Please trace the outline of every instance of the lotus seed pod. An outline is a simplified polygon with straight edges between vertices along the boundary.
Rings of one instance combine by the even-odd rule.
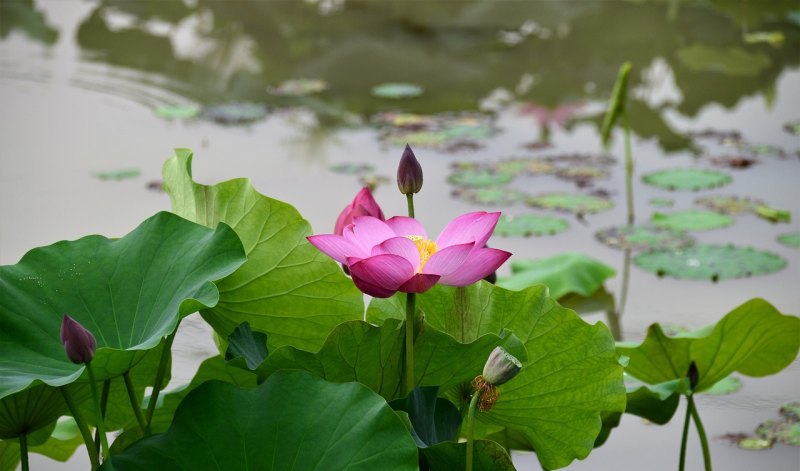
[[[482,377],[489,383],[495,386],[502,385],[510,380],[518,374],[522,366],[518,359],[509,353],[502,347],[496,347],[491,353],[484,367]]]

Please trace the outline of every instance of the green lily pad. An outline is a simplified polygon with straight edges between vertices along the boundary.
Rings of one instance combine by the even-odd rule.
[[[432,115],[423,115],[410,113],[394,112],[388,112],[375,115],[372,119],[373,122],[379,125],[397,128],[412,129],[425,129],[436,126],[437,118]]]
[[[781,223],[779,222],[789,223],[791,220],[791,215],[790,211],[773,208],[765,205],[760,205],[755,208],[756,215],[761,218],[773,223]]]
[[[699,380],[693,391],[701,392],[709,389],[718,382],[736,371],[746,376],[761,377],[777,373],[794,361],[800,348],[800,318],[783,314],[764,300],[756,298],[746,302],[727,314],[716,324],[691,332],[670,337],[666,336],[658,323],[650,325],[645,341],[635,346],[620,345],[617,349],[619,354],[628,357],[627,373],[649,384],[656,384],[685,378],[692,362],[697,366]]]
[[[525,202],[531,206],[546,209],[551,209],[573,213],[577,215],[591,214],[611,209],[614,205],[610,199],[589,195],[565,193],[550,193],[529,197]]]
[[[574,166],[558,169],[555,173],[556,177],[560,179],[576,183],[579,187],[583,187],[591,185],[595,179],[601,179],[608,178],[609,172],[601,168],[589,166]]]
[[[134,444],[122,453],[113,455],[100,469],[122,471],[132,469],[218,470],[222,462],[227,469],[289,469],[293,470],[334,469],[369,470],[380,469],[417,470],[417,449],[414,441],[399,418],[382,398],[358,383],[332,384],[301,371],[277,372],[256,389],[241,389],[231,384],[213,381],[205,383],[190,393],[179,406],[172,424],[165,433],[146,438]]]
[[[606,154],[564,153],[566,154],[559,154],[546,157],[545,160],[550,163],[571,166],[602,167],[608,167],[613,166],[617,162],[615,158]]]
[[[513,175],[505,173],[497,173],[492,171],[482,170],[461,170],[453,173],[448,176],[448,181],[455,185],[471,187],[488,187],[502,185],[508,183],[513,179]]]
[[[670,169],[657,171],[649,173],[643,176],[644,183],[660,188],[668,190],[689,190],[696,191],[715,188],[725,185],[731,182],[732,178],[726,174],[712,170],[694,169]]]
[[[139,177],[141,174],[140,170],[136,169],[124,169],[122,170],[111,171],[105,172],[98,172],[93,174],[95,178],[97,178],[103,181],[114,180],[118,181],[130,179]]]
[[[240,125],[253,123],[265,119],[268,113],[267,107],[261,103],[240,102],[238,103],[229,103],[212,106],[205,108],[202,112],[202,116],[218,123],[226,125]]]
[[[761,450],[768,449],[772,448],[773,441],[758,437],[745,437],[737,440],[737,446],[742,449],[747,450]]]
[[[515,176],[520,175],[528,175],[532,176],[550,174],[556,172],[556,166],[546,160],[539,158],[512,158],[498,161],[490,166],[495,172],[511,174]]]
[[[506,237],[524,237],[550,235],[554,235],[566,231],[569,227],[569,223],[565,220],[559,217],[528,214],[518,215],[514,216],[503,214],[498,221],[494,231],[494,235]]]
[[[695,239],[687,233],[666,228],[643,225],[632,226],[624,225],[607,228],[594,233],[596,238],[602,243],[613,248],[634,250],[675,249],[689,246],[695,243]]]
[[[781,407],[779,411],[780,415],[786,420],[791,421],[800,422],[800,402],[790,402]]]
[[[675,203],[674,199],[666,198],[655,197],[649,199],[648,202],[651,206],[662,208],[669,207],[673,207]]]
[[[637,256],[633,261],[637,266],[660,276],[666,276],[682,279],[719,280],[741,278],[772,273],[783,269],[786,264],[785,260],[776,254],[751,248],[744,248],[728,245],[700,244],[677,250],[662,250],[645,253]]]
[[[792,422],[784,420],[768,420],[757,427],[756,434],[764,439],[792,446],[800,446],[800,422]]]
[[[800,232],[791,232],[787,233],[781,234],[776,238],[778,242],[786,246],[796,248],[800,248]]]
[[[717,212],[733,215],[744,214],[750,214],[755,213],[757,207],[766,204],[760,200],[732,195],[710,195],[697,198],[694,202],[698,205]]]
[[[516,471],[507,450],[494,441],[488,440],[474,440],[474,450],[473,471]],[[466,461],[466,442],[443,442],[431,447],[421,449],[421,453],[425,455],[431,470],[458,470],[465,469]]]
[[[513,274],[509,277],[499,278],[497,285],[504,288],[514,290],[521,290],[537,284],[544,284],[548,286],[552,297],[558,299],[570,293],[575,293],[586,297],[592,295],[609,278],[615,275],[615,270],[600,261],[580,252],[568,252],[547,258],[534,260],[513,260],[511,266]]]
[[[248,321],[253,329],[267,334],[270,352],[283,344],[311,350],[320,347],[333,327],[347,320],[361,318],[363,314],[363,295],[343,273],[339,265],[307,242],[306,237],[312,234],[310,226],[291,205],[262,195],[256,191],[247,179],[236,179],[210,186],[194,183],[191,175],[192,153],[185,149],[179,149],[176,156],[166,162],[163,171],[166,190],[170,197],[174,211],[182,216],[208,226],[215,226],[221,222],[230,223],[242,241],[249,260],[235,273],[219,281],[220,301],[214,308],[201,311],[203,317],[223,339],[241,324]]]
[[[670,213],[659,213],[657,212],[652,215],[651,222],[654,226],[680,231],[702,231],[723,228],[733,224],[734,218],[728,215],[710,211],[687,210]]]
[[[375,171],[375,167],[369,164],[363,163],[348,162],[334,165],[328,168],[332,171],[336,173],[354,175],[358,175],[371,173]]]
[[[0,400],[40,383],[56,387],[66,385],[86,376],[85,366],[72,363],[66,356],[59,335],[63,314],[68,313],[93,333],[97,341],[97,349],[92,365],[98,380],[117,377],[130,370],[167,335],[174,331],[180,317],[216,304],[219,296],[216,286],[211,282],[232,272],[245,261],[241,243],[229,227],[221,224],[215,231],[194,224],[175,215],[162,212],[145,221],[131,233],[117,240],[110,240],[100,236],[88,236],[76,241],[65,241],[29,251],[16,265],[0,267],[0,346],[0,360],[6,366],[0,370]],[[28,407],[16,415],[19,424],[24,424],[43,411]]]
[[[62,417],[58,421],[47,440],[39,444],[32,444],[29,436],[28,449],[29,453],[34,453],[42,455],[57,461],[64,462],[71,458],[77,449],[84,444],[76,423],[72,417]],[[20,462],[20,449],[18,440],[0,440],[0,471],[16,471]]]
[[[507,206],[519,202],[524,196],[520,191],[504,187],[496,187],[474,188],[459,187],[452,191],[451,195],[455,197],[469,202],[474,204],[485,205],[494,205]]]
[[[410,83],[383,83],[372,88],[371,93],[375,96],[383,98],[400,99],[417,97],[423,94],[424,90],[422,86]]]
[[[800,135],[800,120],[796,121],[794,121],[785,123],[783,129],[787,132],[793,135]]]
[[[321,92],[327,90],[329,86],[327,82],[321,79],[297,78],[299,79],[290,79],[273,86],[267,88],[267,92],[273,95],[284,96],[302,96]]]
[[[486,434],[503,431],[520,436],[526,448],[535,447],[537,457],[547,470],[566,466],[575,459],[582,459],[588,455],[601,428],[600,417],[604,411],[624,411],[625,389],[622,379],[622,368],[617,359],[611,334],[603,323],[588,324],[572,311],[564,308],[548,296],[546,286],[538,286],[519,291],[510,291],[482,281],[468,287],[460,288],[438,285],[417,298],[417,303],[430,327],[450,335],[460,342],[471,342],[488,333],[497,334],[504,330],[513,331],[525,345],[528,357],[517,377],[499,387],[501,397],[491,410],[477,415],[476,438],[483,438]],[[396,296],[391,298],[371,300],[366,319],[374,323],[381,323],[388,318],[401,319],[405,317],[404,297]],[[458,388],[447,395],[459,407],[467,406]]]
[[[162,105],[154,108],[154,113],[158,116],[167,119],[190,119],[196,117],[200,114],[200,108],[192,105]]]
[[[463,113],[459,114],[447,113],[426,116],[389,113],[376,116],[372,121],[385,129],[380,138],[391,145],[404,146],[408,144],[414,147],[428,147],[450,152],[458,150],[467,150],[481,147],[476,141],[493,136],[497,131],[493,123],[494,119],[491,115],[475,113]]]

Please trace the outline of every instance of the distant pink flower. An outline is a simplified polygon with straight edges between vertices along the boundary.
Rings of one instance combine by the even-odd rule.
[[[341,235],[345,227],[353,222],[353,218],[357,216],[373,216],[383,221],[385,218],[383,213],[368,187],[364,187],[359,192],[351,203],[342,210],[335,223],[334,234]]]
[[[352,224],[345,227],[342,235],[330,234],[309,236],[308,240],[321,251],[348,268],[355,284],[361,291],[374,297],[384,298],[392,296],[395,292],[422,293],[437,283],[454,286],[467,286],[491,274],[511,256],[510,252],[484,247],[495,226],[501,213],[473,212],[457,217],[446,226],[435,241],[429,239],[421,223],[413,218],[397,216],[385,221],[369,216],[355,216]]]

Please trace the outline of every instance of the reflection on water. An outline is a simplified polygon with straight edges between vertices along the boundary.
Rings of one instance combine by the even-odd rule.
[[[750,215],[739,215],[733,228],[696,235],[703,243],[733,243],[776,251],[789,260],[788,268],[773,276],[713,283],[660,279],[630,264],[631,254],[598,244],[593,232],[625,221],[621,141],[617,138],[611,153],[618,158],[596,188],[578,189],[583,195],[601,189],[618,204],[613,210],[570,220],[570,229],[554,237],[498,238],[492,243],[522,258],[541,258],[571,250],[583,250],[617,269],[617,276],[591,298],[569,297],[561,300],[593,322],[605,321],[619,338],[641,340],[648,323],[664,320],[694,328],[712,322],[749,297],[763,296],[786,312],[800,305],[796,291],[798,252],[775,243],[776,234],[798,229],[797,138],[781,130],[785,122],[800,119],[800,18],[796,1],[676,1],[447,2],[409,1],[140,1],[0,0],[0,215],[0,264],[15,263],[28,248],[93,232],[121,236],[153,212],[170,207],[165,195],[145,190],[146,182],[159,179],[161,165],[176,145],[195,148],[195,177],[206,184],[246,175],[263,192],[296,205],[319,231],[328,231],[335,215],[358,189],[358,176],[330,173],[328,165],[372,165],[371,182],[391,176],[405,140],[416,140],[427,183],[419,198],[419,215],[432,230],[459,213],[489,207],[451,198],[453,187],[445,180],[459,161],[498,164],[561,154],[597,154],[602,113],[621,63],[634,63],[628,112],[634,138],[636,215],[644,223],[658,207],[649,202],[670,198],[668,211],[691,208],[698,193],[661,191],[640,183],[643,174],[669,167],[711,167],[713,157],[725,163],[748,156],[753,166],[725,168],[735,183],[720,192],[759,199],[795,213],[793,223],[774,225]],[[796,394],[800,381],[797,362],[778,377],[761,380],[745,378],[743,392],[724,398],[702,398],[710,434],[744,431]],[[679,444],[680,424],[649,428],[627,417],[606,446],[570,468],[641,469],[642,454],[630,453],[631,442],[655,460],[673,464]],[[209,120],[156,117],[154,109],[168,105],[176,115],[194,107],[207,109],[230,102],[266,106],[270,117],[243,127],[221,126]],[[723,469],[745,462],[772,469],[791,469],[798,456],[777,449],[755,457],[714,441],[712,453]],[[188,365],[214,349],[200,322],[188,326],[175,363]],[[575,185],[547,173],[516,178],[509,189],[530,194],[575,191]],[[390,82],[418,84],[425,92],[419,97],[392,99],[371,95],[374,86]],[[405,203],[390,184],[375,190],[387,213],[403,213]],[[319,79],[314,93],[274,93],[297,79]],[[103,182],[91,176],[137,167],[142,177]],[[506,199],[496,207],[508,213],[545,213]],[[782,149],[742,147],[733,132]],[[709,139],[709,126],[726,130]]]

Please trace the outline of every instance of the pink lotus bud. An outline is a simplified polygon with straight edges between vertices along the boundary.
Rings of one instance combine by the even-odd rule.
[[[491,353],[484,367],[482,377],[489,383],[494,386],[498,386],[507,382],[518,374],[522,366],[518,359],[509,353],[503,347],[496,347]]]
[[[401,193],[406,194],[418,193],[421,189],[423,184],[423,174],[421,166],[415,156],[413,151],[407,143],[402,156],[398,168],[397,179],[398,187]]]
[[[372,216],[384,221],[385,217],[380,207],[374,198],[369,188],[365,187],[360,190],[351,203],[342,210],[335,223],[334,234],[342,235],[344,228],[353,222],[353,218],[359,216]]]
[[[96,341],[94,335],[80,324],[69,316],[65,314],[63,318],[60,334],[61,341],[70,360],[75,363],[87,363],[91,361],[94,355],[96,348]]]

